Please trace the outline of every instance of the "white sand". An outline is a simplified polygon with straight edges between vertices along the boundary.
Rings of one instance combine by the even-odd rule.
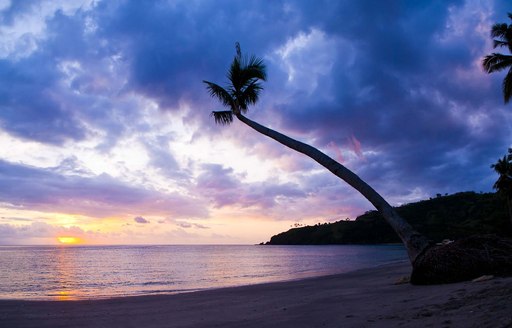
[[[512,278],[496,278],[484,281],[431,286],[413,286],[409,284],[394,284],[401,278],[410,274],[410,265],[403,263],[361,270],[345,274],[294,281],[204,291],[185,294],[132,297],[87,301],[0,301],[0,327],[259,327],[452,327],[512,327]]]

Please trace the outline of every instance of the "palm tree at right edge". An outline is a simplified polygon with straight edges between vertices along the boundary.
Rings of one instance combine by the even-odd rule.
[[[485,56],[482,62],[483,67],[488,74],[501,71],[505,69],[509,69],[502,83],[502,89],[505,103],[508,103],[512,95],[512,55],[506,55],[499,53],[492,53],[492,54]],[[493,39],[493,48],[506,47],[512,54],[512,24],[508,25],[505,23],[495,23],[491,29],[491,37],[497,39]],[[508,13],[508,17],[512,20],[512,13]]]
[[[512,162],[512,149],[509,147],[508,154],[491,166],[499,176],[493,187],[500,194],[506,199],[509,212],[509,217],[512,224]],[[508,69],[508,71],[504,78],[502,85],[502,90],[505,104],[509,102],[512,96],[512,55],[506,55],[498,53],[493,53],[484,57],[482,61],[482,66],[488,74]],[[491,29],[491,38],[493,38],[493,48],[506,47],[512,54],[512,24],[508,25],[505,23],[495,23]],[[512,20],[512,13],[508,13],[508,17]]]
[[[496,163],[491,166],[494,170],[499,176],[493,186],[496,191],[506,199],[509,212],[509,218],[512,225],[512,161],[512,148],[508,148],[508,155],[503,156],[503,158],[499,159]]]

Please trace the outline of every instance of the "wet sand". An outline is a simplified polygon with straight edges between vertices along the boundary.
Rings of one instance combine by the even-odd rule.
[[[209,290],[184,294],[143,296],[95,300],[67,301],[16,301],[0,300],[0,327],[259,327],[406,327],[512,327],[512,278],[496,278],[480,282],[469,282],[430,286],[415,286],[397,282],[409,275],[411,269],[409,263],[399,263],[337,275],[285,282]]]

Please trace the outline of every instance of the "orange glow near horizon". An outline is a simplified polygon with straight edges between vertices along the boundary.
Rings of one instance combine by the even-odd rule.
[[[60,236],[56,239],[60,242],[58,243],[70,245],[75,244],[80,244],[81,242],[81,240],[79,238],[67,236]]]

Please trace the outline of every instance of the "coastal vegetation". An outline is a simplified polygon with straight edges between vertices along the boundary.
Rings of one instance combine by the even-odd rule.
[[[491,166],[500,176],[493,186],[506,201],[508,206],[510,219],[512,223],[512,149],[508,148],[508,153]],[[504,102],[507,104],[512,96],[512,55],[507,55],[499,53],[493,53],[484,57],[482,64],[485,71],[490,74],[508,69],[502,84],[502,91],[504,98]],[[512,53],[512,24],[500,23],[495,23],[491,29],[491,38],[493,38],[493,48],[507,48],[510,53]],[[512,20],[512,13],[508,13],[508,17]]]
[[[504,156],[491,166],[494,170],[499,176],[495,183],[494,183],[493,187],[498,193],[506,202],[508,207],[509,214],[509,218],[512,225],[512,148],[508,148],[508,154]]]
[[[508,220],[506,205],[497,193],[489,193],[463,192],[444,196],[439,194],[433,198],[400,206],[395,209],[402,217],[406,218],[416,230],[437,243],[448,240],[454,240],[478,234],[491,234],[512,237],[512,226]],[[271,245],[313,245],[336,244],[375,244],[400,243],[400,238],[383,219],[379,211],[369,211],[352,220],[341,220],[334,222],[294,228],[271,237],[266,244]]]
[[[211,96],[219,101],[226,109],[219,111],[213,111],[212,115],[216,123],[227,126],[233,122],[235,117],[241,122],[264,135],[288,147],[309,157],[351,186],[367,199],[379,212],[400,239],[405,246],[413,269],[411,276],[411,283],[418,284],[432,284],[459,281],[473,278],[486,274],[495,274],[512,273],[512,240],[506,240],[482,238],[458,241],[447,245],[439,246],[434,243],[424,235],[420,233],[410,224],[374,189],[353,172],[318,149],[280,133],[251,120],[245,116],[250,105],[256,104],[263,89],[261,82],[266,81],[266,68],[262,60],[254,56],[249,57],[241,55],[240,44],[236,43],[236,53],[227,74],[228,84],[224,87],[212,82],[204,81]]]
[[[508,103],[512,95],[512,55],[507,55],[499,53],[492,53],[492,54],[485,56],[482,62],[483,67],[488,74],[497,72],[508,69],[508,71],[502,83],[502,90],[505,103]],[[507,48],[512,54],[512,26],[505,23],[495,23],[491,29],[491,36],[493,39],[493,48]],[[508,17],[512,20],[512,13],[508,13]]]

